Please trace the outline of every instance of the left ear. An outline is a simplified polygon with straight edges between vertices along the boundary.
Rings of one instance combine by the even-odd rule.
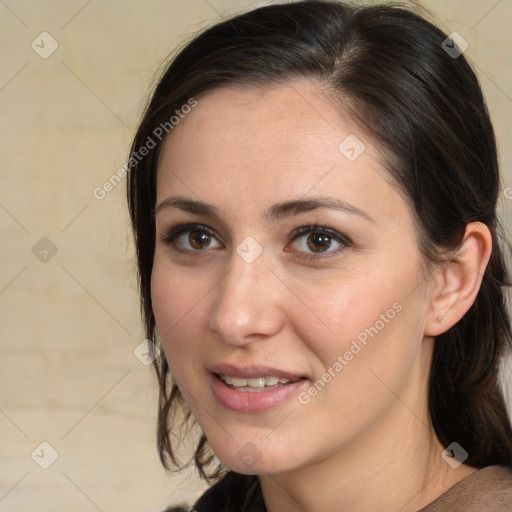
[[[436,336],[447,331],[463,317],[473,304],[480,288],[485,270],[490,258],[492,250],[492,236],[488,227],[480,222],[472,222],[467,225],[463,242],[459,250],[455,252],[452,258],[444,264],[442,272],[435,274],[437,279],[437,286],[432,299],[431,315],[427,320],[424,334],[428,336]]]

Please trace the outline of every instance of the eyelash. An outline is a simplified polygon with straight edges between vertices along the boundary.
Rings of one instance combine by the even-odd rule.
[[[296,229],[291,232],[288,238],[288,243],[292,242],[306,234],[314,233],[324,235],[328,235],[331,239],[340,244],[339,248],[329,252],[315,254],[313,253],[303,253],[300,251],[293,251],[300,253],[300,258],[309,261],[315,261],[338,254],[347,248],[353,246],[353,242],[346,236],[327,226],[316,223],[312,225],[307,225]],[[207,234],[216,238],[215,233],[205,225],[189,223],[190,224],[178,224],[170,227],[165,234],[160,235],[160,239],[163,244],[176,246],[175,242],[178,237],[185,233],[196,231]],[[208,252],[208,249],[194,251],[186,249],[173,248],[183,253],[187,253],[187,256],[196,257]]]

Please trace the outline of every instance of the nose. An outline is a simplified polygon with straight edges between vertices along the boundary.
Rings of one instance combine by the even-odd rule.
[[[283,307],[284,285],[272,270],[268,267],[263,254],[250,264],[237,254],[233,254],[230,269],[215,289],[217,294],[210,315],[210,328],[219,335],[222,340],[230,345],[245,346],[256,338],[266,338],[274,336],[282,330],[285,323],[286,316]]]

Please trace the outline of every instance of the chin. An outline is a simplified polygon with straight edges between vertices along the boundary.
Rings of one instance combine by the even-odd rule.
[[[269,447],[268,452],[264,450],[260,450],[252,443],[249,441],[240,448],[233,452],[226,453],[226,450],[213,450],[220,461],[231,470],[241,474],[252,475],[259,475],[285,473],[299,467],[299,462],[290,459],[290,454],[275,454]]]

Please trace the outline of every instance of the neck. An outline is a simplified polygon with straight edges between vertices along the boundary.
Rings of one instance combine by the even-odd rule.
[[[429,421],[425,402],[422,414],[411,409],[406,405],[407,401],[397,400],[394,408],[380,424],[362,433],[347,445],[303,467],[285,473],[260,476],[261,487],[268,512],[321,512],[343,508],[344,512],[387,512],[391,510],[403,512],[415,512],[425,506],[476,469],[464,464],[453,470],[442,458],[443,447],[438,440]]]

